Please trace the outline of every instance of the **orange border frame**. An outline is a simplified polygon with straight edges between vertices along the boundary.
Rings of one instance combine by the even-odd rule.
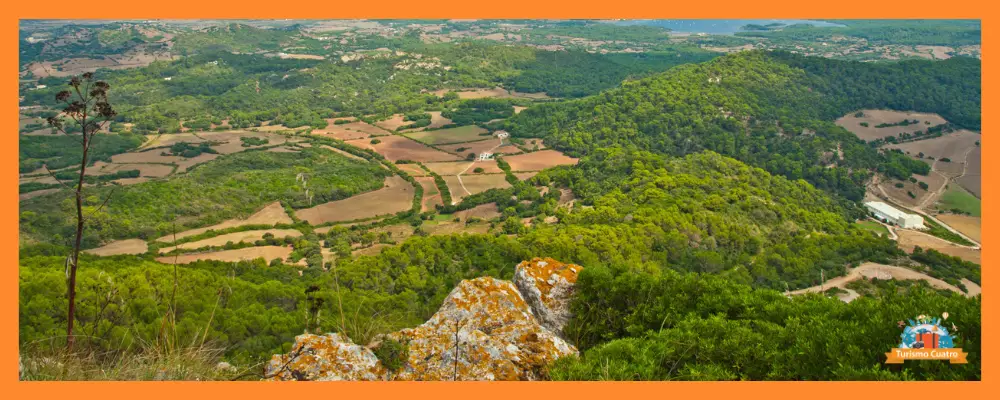
[[[15,360],[18,352],[18,204],[15,199],[17,150],[16,135],[8,132],[0,149],[3,192],[1,253],[4,258],[2,299],[0,303],[0,382],[7,396],[31,396],[109,399],[126,398],[175,399],[181,396],[228,398],[255,397],[297,397],[302,395],[416,398],[438,399],[443,397],[474,396],[479,399],[522,397],[592,397],[613,398],[624,395],[686,397],[797,398],[842,399],[846,396],[891,398],[917,394],[955,396],[959,399],[984,397],[996,383],[997,349],[990,340],[983,343],[982,382],[642,382],[545,382],[527,383],[505,382],[354,382],[332,383],[181,382],[18,382]],[[15,127],[17,41],[18,19],[189,19],[260,18],[340,19],[361,18],[641,18],[645,19],[664,18],[949,18],[982,20],[984,50],[998,35],[991,24],[998,20],[986,1],[874,0],[842,0],[823,3],[791,0],[715,0],[709,3],[685,1],[643,0],[596,1],[592,0],[506,0],[494,5],[467,0],[383,0],[342,3],[318,0],[276,1],[244,0],[230,4],[201,0],[174,0],[167,2],[139,2],[124,0],[100,0],[93,2],[50,0],[40,3],[22,1],[12,4],[3,19],[3,40],[0,53],[8,79],[2,86],[9,95],[0,97],[4,109],[2,126]],[[1000,206],[989,183],[999,181],[993,176],[984,179],[983,239],[990,243],[997,232],[997,215],[990,210]],[[996,298],[985,296],[983,306],[983,331],[988,332],[997,327]],[[991,137],[983,137],[983,170],[994,170],[999,164]],[[994,126],[987,110],[996,111],[990,96],[983,96],[983,128]],[[988,56],[984,56],[983,84],[988,93],[999,85],[986,70]],[[997,259],[989,245],[983,253],[984,266]],[[997,281],[990,268],[983,268],[983,280]]]

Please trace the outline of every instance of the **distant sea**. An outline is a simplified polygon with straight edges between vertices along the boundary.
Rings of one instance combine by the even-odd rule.
[[[823,21],[787,19],[719,19],[715,20],[699,19],[663,19],[659,20],[628,20],[615,22],[621,25],[644,25],[661,27],[669,29],[676,33],[732,34],[740,31],[740,27],[749,24],[765,25],[775,23],[781,23],[786,25],[803,24],[808,24],[819,27],[844,27],[844,25]]]

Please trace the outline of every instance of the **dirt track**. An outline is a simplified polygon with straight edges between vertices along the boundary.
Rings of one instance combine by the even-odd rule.
[[[981,293],[981,288],[971,281],[963,280],[963,284],[969,289],[969,293],[962,292],[959,288],[941,280],[916,271],[901,267],[868,262],[848,271],[847,275],[829,279],[821,285],[789,292],[788,295],[799,295],[807,293],[820,293],[832,287],[846,289],[846,284],[862,278],[869,278],[907,280],[923,280],[928,282],[933,288],[953,291],[971,297]]]

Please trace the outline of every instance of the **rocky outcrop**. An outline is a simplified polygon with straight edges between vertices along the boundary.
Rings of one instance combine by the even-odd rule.
[[[298,336],[291,352],[273,357],[266,369],[267,377],[277,380],[535,380],[545,378],[547,365],[558,358],[577,353],[577,349],[565,341],[550,326],[561,328],[568,318],[567,304],[580,267],[561,263],[551,259],[536,259],[519,264],[515,283],[488,277],[463,281],[449,294],[438,311],[423,325],[385,335],[380,340],[396,340],[406,347],[406,359],[396,371],[389,371],[370,349],[353,343],[347,338],[337,334]],[[542,318],[549,322],[539,323]]]
[[[573,294],[576,279],[582,267],[572,264],[565,264],[550,258],[536,258],[520,263],[516,268],[513,282],[528,303],[534,314],[545,327],[561,335],[563,328],[572,315],[569,308],[569,303]]]
[[[348,337],[335,333],[322,336],[307,334],[297,336],[291,353],[272,357],[265,370],[265,376],[274,380],[306,380],[325,381],[348,380],[378,380],[384,375],[385,371],[372,351],[362,346],[354,344]]]

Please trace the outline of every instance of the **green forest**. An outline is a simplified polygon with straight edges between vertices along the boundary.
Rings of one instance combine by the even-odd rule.
[[[180,131],[182,122],[229,120],[229,126],[240,128],[259,126],[261,122],[271,120],[289,127],[326,127],[324,119],[339,115],[390,114],[451,109],[463,102],[451,97],[440,98],[424,92],[445,88],[504,86],[522,92],[543,92],[553,97],[583,97],[617,85],[624,79],[643,76],[681,64],[706,60],[715,55],[690,46],[651,54],[617,54],[601,55],[578,51],[554,53],[523,46],[505,46],[476,42],[448,45],[424,44],[410,40],[399,44],[401,50],[438,58],[449,70],[426,71],[421,69],[399,70],[395,65],[416,60],[407,55],[390,55],[347,62],[325,62],[320,60],[284,59],[260,55],[240,54],[209,48],[176,61],[158,61],[147,67],[120,71],[109,71],[103,76],[114,89],[111,100],[119,112],[117,122],[134,123],[134,133],[175,133]],[[54,93],[65,83],[62,78],[44,78],[50,88],[25,92],[26,101],[52,106]],[[234,33],[235,37],[248,40],[246,35]]]
[[[792,179],[805,179],[817,187],[855,201],[860,200],[872,171],[901,179],[929,172],[929,166],[897,152],[881,152],[829,121],[860,108],[904,109],[938,113],[959,125],[978,130],[980,125],[979,106],[981,95],[979,61],[962,57],[941,62],[917,61],[892,64],[866,64],[804,57],[782,52],[745,52],[721,57],[705,63],[680,66],[650,78],[622,83],[622,87],[586,99],[535,106],[505,122],[505,127],[518,137],[543,137],[552,147],[579,156],[607,146],[640,149],[677,156],[708,149]],[[832,160],[830,155],[840,149],[844,159]]]
[[[569,214],[555,211],[565,222],[531,229],[514,237],[503,235],[416,236],[377,255],[337,259],[335,274],[311,267],[300,277],[263,259],[249,263],[199,262],[178,267],[179,336],[190,337],[208,329],[208,341],[224,347],[229,360],[253,364],[285,350],[293,337],[307,328],[307,288],[312,298],[324,298],[317,331],[336,329],[339,313],[335,295],[350,312],[347,335],[363,344],[377,334],[422,323],[460,280],[485,275],[509,279],[515,263],[539,254],[587,266],[574,305],[579,308],[571,339],[585,351],[580,361],[566,360],[552,367],[555,379],[887,379],[976,379],[979,359],[964,370],[926,370],[924,366],[880,367],[870,361],[899,332],[892,321],[941,308],[961,317],[963,332],[977,332],[979,300],[952,295],[886,296],[849,305],[817,295],[787,299],[776,291],[818,284],[820,269],[830,276],[842,273],[845,266],[863,260],[890,262],[907,258],[892,242],[848,224],[831,198],[802,181],[794,182],[711,152],[677,159],[646,153],[619,153],[543,173],[534,178],[536,184],[569,185],[596,207]],[[156,339],[166,290],[173,283],[172,266],[151,261],[146,255],[85,259],[82,330],[95,337],[95,346],[114,346],[124,341]],[[836,368],[800,366],[798,370],[769,370],[781,364],[745,357],[725,350],[700,352],[696,362],[677,354],[686,367],[674,373],[613,350],[621,346],[680,346],[672,338],[706,334],[740,337],[746,347],[782,347],[766,357],[809,357],[824,350],[832,335],[854,351],[830,360],[835,363],[864,352],[865,357]],[[61,249],[41,245],[22,249],[21,323],[23,340],[33,341],[55,336],[63,326]],[[752,329],[763,325],[810,352],[788,352],[764,330],[749,336],[728,328]],[[646,298],[637,309],[636,285],[664,285],[675,289],[657,291],[659,297]],[[606,377],[589,365],[609,359],[625,370]],[[798,312],[807,312],[810,323],[824,322],[827,335],[813,334]],[[949,256],[927,263],[933,269],[965,265]],[[594,182],[581,178],[583,171],[607,171],[606,181]],[[535,201],[540,210],[553,205],[554,198],[542,197]],[[335,241],[339,233],[333,231],[319,240]],[[961,273],[978,281],[978,269]],[[106,293],[114,293],[115,306],[107,305]],[[678,292],[697,297],[681,302]],[[865,335],[849,334],[852,328],[869,332]],[[621,279],[606,279],[603,274],[613,274]],[[735,363],[746,368],[721,368]],[[857,320],[845,319],[850,315],[865,316]]]
[[[31,173],[45,166],[50,170],[57,170],[66,168],[74,165],[79,165],[82,154],[79,136],[75,135],[19,135],[18,139],[19,161],[19,173]],[[88,156],[90,165],[100,161],[109,162],[113,155],[124,153],[136,148],[145,140],[141,135],[102,135],[101,140],[95,141]]]
[[[737,32],[736,36],[759,37],[774,39],[813,40],[829,40],[836,35],[845,35],[863,38],[874,44],[898,44],[955,46],[980,43],[982,35],[980,20],[915,20],[897,19],[895,20],[836,20],[832,21],[845,27],[816,27],[806,24],[787,26],[779,30],[744,32]]]

